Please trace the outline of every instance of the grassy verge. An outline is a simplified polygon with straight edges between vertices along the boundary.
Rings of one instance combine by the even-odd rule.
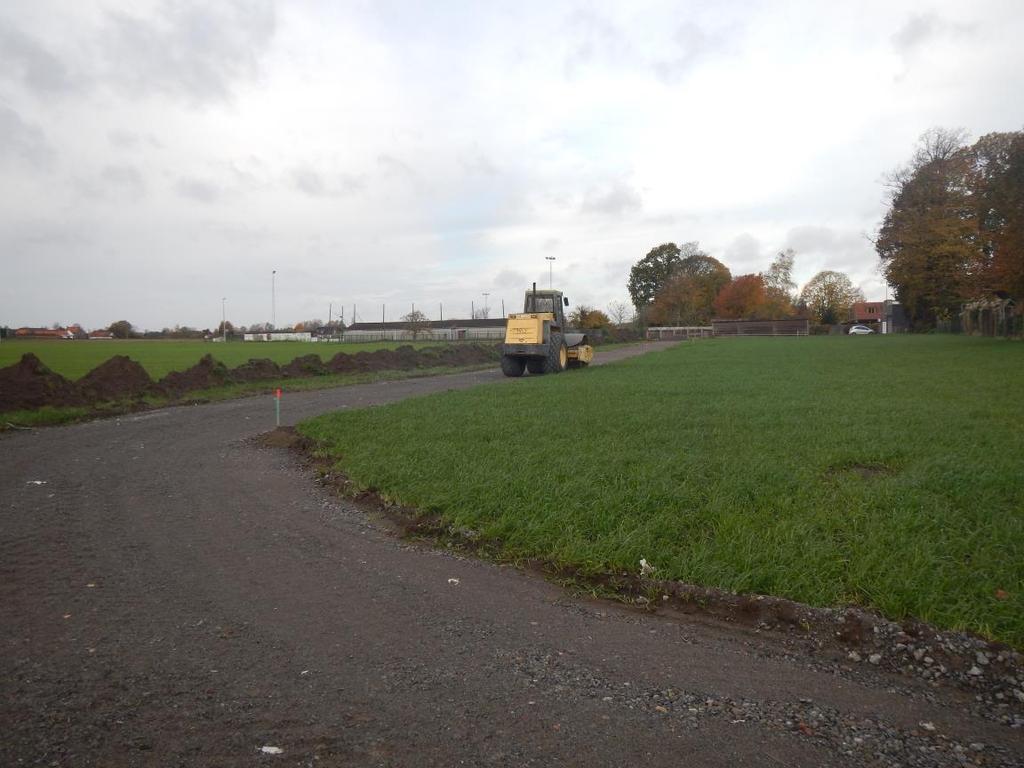
[[[179,399],[148,397],[138,401],[115,403],[103,403],[96,406],[55,407],[49,406],[34,410],[13,411],[0,413],[0,432],[15,429],[54,426],[121,414],[133,411],[164,407],[182,403],[210,402],[271,393],[279,386],[289,392],[315,390],[377,382],[440,375],[496,368],[496,362],[457,367],[444,366],[411,370],[391,370],[329,375],[305,378],[293,378],[234,384],[190,392]]]
[[[1011,383],[1024,379],[1024,355],[1018,343],[956,337],[811,338],[707,341],[585,372],[443,394],[374,409],[331,414],[300,425],[357,485],[474,531],[512,557],[540,558],[589,572],[636,570],[641,557],[657,567],[656,576],[744,592],[774,594],[821,606],[857,603],[894,618],[915,617],[943,627],[970,630],[1024,648],[1024,406]]]

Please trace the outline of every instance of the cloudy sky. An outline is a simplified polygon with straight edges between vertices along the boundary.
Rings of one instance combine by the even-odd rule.
[[[531,280],[546,286],[551,255],[555,282],[575,301],[600,306],[626,298],[629,267],[657,243],[695,241],[739,274],[764,270],[778,249],[795,248],[800,282],[824,268],[846,270],[871,299],[885,296],[870,238],[884,212],[882,174],[909,158],[919,134],[932,126],[964,127],[972,136],[1024,127],[1024,11],[1019,0],[960,2],[509,2],[245,0],[86,1],[4,0],[0,13],[0,324],[82,323],[91,329],[124,318],[143,328],[217,325],[225,296],[228,318],[240,325],[271,320],[271,271],[276,275],[277,325],[327,315],[330,302],[361,319],[397,318],[414,304],[431,316],[468,316],[471,302],[512,309]]]

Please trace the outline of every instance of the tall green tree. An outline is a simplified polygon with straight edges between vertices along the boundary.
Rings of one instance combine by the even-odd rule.
[[[119,320],[111,324],[108,328],[109,332],[117,339],[126,339],[131,337],[134,333],[134,328],[130,322],[125,320]]]
[[[652,248],[647,255],[631,267],[627,288],[633,303],[639,313],[652,303],[659,290],[667,283],[681,262],[681,250],[675,243],[669,242]]]

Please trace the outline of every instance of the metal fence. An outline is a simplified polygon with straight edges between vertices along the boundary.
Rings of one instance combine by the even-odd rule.
[[[377,331],[352,331],[330,336],[316,337],[314,341],[326,343],[411,342],[435,341],[446,342],[457,342],[500,341],[504,339],[506,329],[501,328],[431,329],[415,332],[407,330],[385,329]]]
[[[693,326],[685,327],[668,327],[649,327],[647,330],[647,340],[687,340],[699,338],[707,338],[713,335],[713,327],[697,327]]]

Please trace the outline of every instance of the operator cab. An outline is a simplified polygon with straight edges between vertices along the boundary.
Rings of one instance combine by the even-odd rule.
[[[539,313],[550,313],[555,316],[557,325],[561,327],[565,327],[563,307],[569,304],[568,298],[564,297],[560,291],[548,290],[526,291],[524,306],[524,313],[530,314]]]

